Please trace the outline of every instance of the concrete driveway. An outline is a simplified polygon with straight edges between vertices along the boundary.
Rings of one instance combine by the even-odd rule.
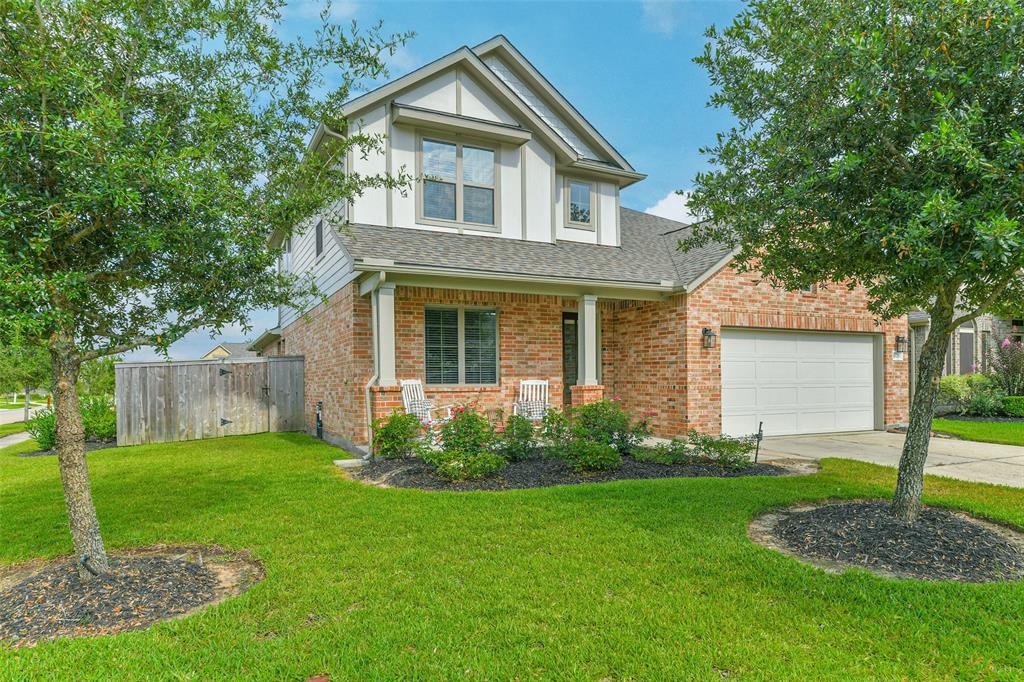
[[[948,439],[932,438],[925,473],[972,481],[1024,487],[1024,447],[990,444]],[[764,459],[786,458],[815,460],[830,457],[846,458],[897,467],[905,435],[876,431],[866,432],[801,436],[767,437],[762,444],[761,453]]]
[[[19,409],[0,410],[0,424],[6,424],[24,421],[24,408],[17,408]],[[31,414],[41,408],[35,407],[31,409]]]

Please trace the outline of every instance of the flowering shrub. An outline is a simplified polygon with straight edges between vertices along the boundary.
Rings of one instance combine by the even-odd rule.
[[[644,418],[635,423],[617,399],[599,401],[578,407],[573,410],[571,430],[575,438],[591,440],[599,443],[613,445],[621,455],[629,454],[651,433],[647,418],[650,413],[645,413]]]
[[[578,438],[571,441],[565,451],[565,460],[577,471],[598,471],[616,469],[622,465],[622,458],[618,450],[612,445],[582,438]]]
[[[442,426],[440,433],[442,449],[467,453],[472,453],[491,449],[495,441],[495,432],[488,419],[471,406],[459,406],[452,409],[452,418]]]
[[[401,414],[395,411],[389,417],[376,419],[373,423],[373,453],[387,459],[408,457],[421,454],[426,447],[426,443],[420,439],[423,429],[423,424],[415,414]]]
[[[447,479],[457,481],[478,479],[491,475],[505,466],[506,460],[496,453],[485,449],[478,449],[471,451],[465,451],[447,448],[440,450],[431,450],[424,454],[424,460],[433,466],[437,474]]]
[[[563,458],[567,448],[573,437],[569,421],[563,412],[556,409],[549,409],[544,416],[541,427],[541,436],[547,447],[547,453],[553,457]]]
[[[1007,396],[1024,396],[1024,343],[1017,341],[1012,341],[1007,338],[998,345],[992,361],[993,377],[998,385]]]
[[[508,418],[501,438],[498,442],[498,450],[505,458],[511,461],[516,461],[524,459],[532,455],[537,445],[534,426],[529,419],[519,415],[513,415]]]

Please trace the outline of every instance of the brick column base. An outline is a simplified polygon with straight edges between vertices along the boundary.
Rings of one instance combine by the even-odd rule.
[[[372,386],[370,395],[372,415],[374,420],[381,418],[387,418],[395,411],[402,413],[404,409],[402,399],[401,386]]]
[[[600,401],[604,396],[604,385],[574,385],[570,387],[571,395],[571,403],[572,407],[576,407]]]

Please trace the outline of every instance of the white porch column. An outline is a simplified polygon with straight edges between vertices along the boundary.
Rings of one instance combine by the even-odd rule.
[[[373,293],[373,304],[376,315],[376,337],[378,384],[382,386],[397,386],[396,371],[395,330],[394,311],[395,285],[391,283],[381,283]]]
[[[598,384],[598,375],[599,353],[597,334],[597,295],[586,294],[580,297],[578,312],[578,355],[579,359],[577,385],[593,386]]]

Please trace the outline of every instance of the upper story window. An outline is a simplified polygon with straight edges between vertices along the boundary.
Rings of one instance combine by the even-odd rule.
[[[569,179],[566,185],[566,205],[567,209],[566,224],[573,227],[593,228],[592,208],[593,184],[584,181]]]
[[[496,193],[495,150],[471,144],[456,143],[424,138],[422,142],[422,198],[420,206],[421,217],[429,221],[440,221],[478,225],[488,228],[496,225],[495,211]]]
[[[315,254],[318,258],[323,252],[323,219],[317,221],[315,228]]]

